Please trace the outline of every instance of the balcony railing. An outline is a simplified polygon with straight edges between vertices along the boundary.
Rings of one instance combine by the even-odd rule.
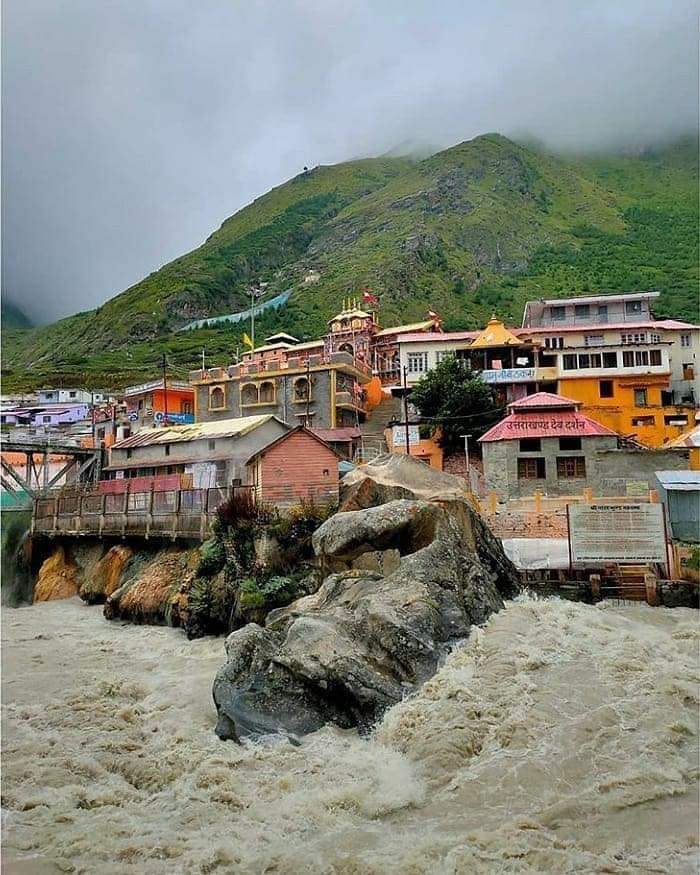
[[[207,536],[217,508],[230,495],[226,486],[206,489],[178,489],[159,491],[106,493],[94,488],[80,490],[60,491],[47,497],[34,499],[32,526],[32,533],[52,535],[63,534],[69,535],[124,536],[129,534],[146,538],[154,537],[181,538],[204,540]]]

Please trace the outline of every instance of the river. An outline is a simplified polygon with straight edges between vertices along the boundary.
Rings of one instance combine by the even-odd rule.
[[[524,598],[513,603],[458,648],[419,694],[390,710],[370,740],[328,727],[295,746],[280,738],[242,747],[217,740],[210,683],[223,658],[223,639],[187,641],[179,630],[111,623],[76,599],[3,610],[3,874],[8,875],[51,873],[333,873],[339,875],[483,873],[688,873],[698,871],[698,614],[687,609],[601,606]]]

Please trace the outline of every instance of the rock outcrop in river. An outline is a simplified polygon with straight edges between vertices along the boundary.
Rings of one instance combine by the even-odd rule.
[[[450,643],[467,636],[472,626],[483,622],[518,590],[518,576],[499,543],[467,502],[455,497],[439,502],[404,497],[368,508],[363,502],[391,498],[393,489],[412,496],[411,481],[421,481],[419,492],[425,487],[426,466],[408,458],[398,464],[395,457],[363,468],[350,485],[353,510],[340,512],[325,522],[314,534],[313,545],[320,564],[328,574],[318,591],[268,615],[265,628],[252,623],[230,635],[226,642],[227,661],[216,676],[213,691],[219,717],[216,733],[227,739],[280,731],[301,736],[331,721],[342,727],[370,728],[385,711],[434,674]],[[439,475],[441,486],[449,475]]]

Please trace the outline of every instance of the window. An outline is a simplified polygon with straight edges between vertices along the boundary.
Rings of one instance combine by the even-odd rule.
[[[622,344],[632,344],[647,343],[647,337],[646,332],[637,332],[635,333],[625,333],[621,334],[621,340]]]
[[[537,438],[524,438],[519,441],[520,452],[541,452],[541,439]]]
[[[653,343],[660,343],[661,339],[660,335],[655,333],[651,333],[650,336],[650,342]]]
[[[131,458],[132,456],[132,449],[127,449],[126,452],[126,456],[127,458]]]
[[[582,450],[582,442],[580,437],[561,437],[559,440],[559,449],[563,451],[567,451]]]
[[[167,444],[164,446],[165,456],[169,456],[170,454],[170,450],[171,448],[169,444]]]
[[[618,357],[617,352],[605,352],[602,354],[603,364],[603,368],[617,368],[618,364]]]
[[[225,406],[225,397],[223,388],[219,386],[210,388],[209,403],[209,409],[223,409]]]
[[[655,426],[655,416],[641,416],[632,418],[631,422],[633,427]]]
[[[647,388],[639,388],[634,390],[634,402],[635,406],[639,407],[643,407],[647,406],[648,402],[647,395]]]
[[[675,414],[671,415],[664,416],[664,424],[674,426],[687,426],[688,422],[688,418],[687,415],[679,414]]]
[[[75,398],[77,394],[76,391],[69,391],[69,397],[71,398]]]
[[[452,357],[456,354],[451,350],[440,350],[436,352],[436,359],[437,363],[440,363],[446,359]]]
[[[604,344],[604,339],[602,334],[593,334],[589,335],[585,335],[585,347],[596,346],[600,346]]]
[[[625,311],[627,315],[636,315],[641,314],[642,310],[642,303],[640,299],[636,301],[627,301],[625,304]]]
[[[583,305],[575,305],[574,314],[576,319],[586,318],[590,318],[590,307],[587,303]]]
[[[599,305],[597,309],[598,315],[598,320],[601,322],[608,322],[608,305]]]
[[[623,367],[634,367],[634,353],[631,351],[623,351],[622,355],[623,357]]]
[[[544,337],[544,347],[550,349],[562,349],[564,346],[564,338],[559,336],[554,337]]]
[[[580,479],[586,477],[585,457],[557,457],[557,475],[558,479]]]
[[[577,356],[574,354],[566,354],[562,356],[563,360],[563,370],[571,370],[576,369],[577,363]]]
[[[518,479],[545,479],[545,462],[544,458],[518,458]]]
[[[564,321],[566,314],[566,308],[563,306],[552,306],[550,310],[551,314],[551,319],[554,321]]]
[[[275,384],[271,381],[264,381],[259,388],[259,395],[260,403],[266,403],[270,404],[275,403]]]
[[[680,339],[681,347],[690,347],[692,344],[692,339],[691,334],[685,333],[680,335]]]
[[[311,400],[309,381],[304,377],[297,379],[294,384],[294,402],[306,402]]]
[[[661,366],[662,362],[661,350],[649,350],[649,362],[650,366]]]
[[[661,390],[661,406],[672,406],[674,403],[674,390]]]
[[[602,362],[601,356],[598,352],[590,355],[590,368],[601,368]]]
[[[412,352],[407,355],[408,372],[413,374],[427,372],[427,352]]]
[[[226,460],[215,461],[215,485],[218,487],[226,486],[227,463]]]
[[[248,383],[241,386],[241,405],[244,406],[253,405],[258,403],[258,389],[256,385],[251,383]],[[212,406],[210,402],[210,407]]]
[[[183,401],[181,404],[181,413],[185,415],[193,413],[192,404],[190,401]]]
[[[581,369],[590,368],[590,356],[587,354],[580,354],[578,357],[578,367]]]
[[[638,366],[648,366],[649,362],[649,353],[645,350],[640,351],[635,351],[635,364]]]
[[[42,422],[45,423],[50,423],[51,421],[51,416],[48,416],[46,415],[42,417]]]
[[[610,398],[614,397],[614,385],[612,380],[600,380],[599,383],[599,394],[601,398]]]
[[[214,439],[209,439],[208,442],[208,450],[214,450],[216,447],[216,440]]]
[[[683,371],[683,380],[694,380],[694,363],[685,363],[682,365]]]

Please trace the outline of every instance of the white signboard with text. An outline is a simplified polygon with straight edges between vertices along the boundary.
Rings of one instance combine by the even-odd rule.
[[[642,503],[608,504],[601,502],[589,504],[584,503],[568,505],[571,560],[573,564],[596,564],[612,562],[629,563],[667,563],[667,554],[663,510],[663,505]]]
[[[405,450],[406,442],[406,429],[405,425],[394,425],[392,429],[392,443],[394,447],[399,448],[403,447]],[[419,425],[409,425],[408,429],[409,447],[414,446],[419,444]]]

